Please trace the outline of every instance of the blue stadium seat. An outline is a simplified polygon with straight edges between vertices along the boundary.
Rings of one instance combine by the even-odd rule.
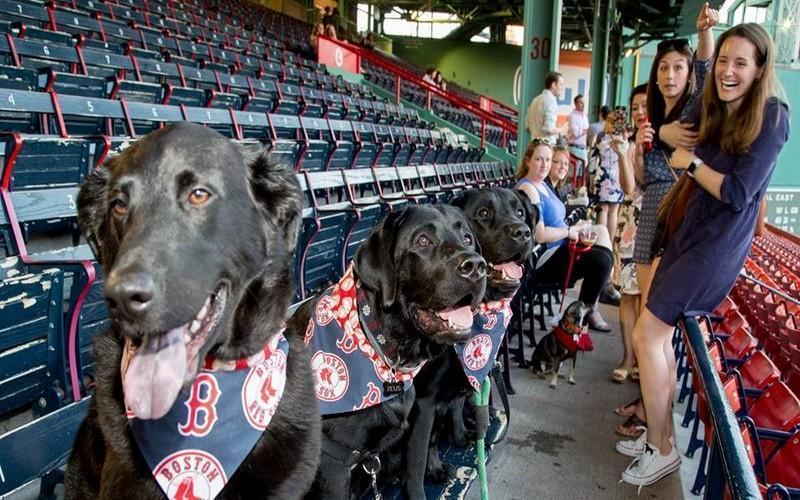
[[[321,118],[310,118],[303,115],[300,118],[300,123],[304,137],[302,150],[298,167],[299,171],[305,171],[310,172],[327,170],[329,160],[334,143],[331,130],[326,120]]]
[[[31,405],[37,414],[43,414],[58,408],[63,400],[67,383],[65,375],[61,307],[63,294],[64,276],[59,269],[48,269],[40,272],[26,272],[0,280],[0,303],[5,304],[0,319],[0,354],[0,415]]]
[[[374,165],[379,167],[394,166],[396,154],[400,146],[394,142],[389,126],[380,124],[374,124],[375,138],[379,148]]]
[[[254,139],[265,144],[269,144],[270,138],[270,128],[266,113],[262,112],[240,111],[232,111],[232,116],[239,130],[237,136],[242,139]]]
[[[271,135],[271,144],[270,153],[295,169],[299,168],[299,161],[304,139],[299,117],[290,115],[270,114],[268,116],[270,125]]]
[[[325,103],[325,117],[331,119],[342,119],[345,117],[346,111],[341,95],[339,93],[330,91],[323,91]]]
[[[310,87],[301,87],[303,107],[303,116],[310,117],[316,117],[318,118],[323,117],[325,108],[324,107],[325,102],[323,95],[320,90]]]
[[[395,155],[394,164],[400,166],[406,166],[410,164],[412,150],[412,146],[404,128],[400,126],[390,125],[389,128],[392,141],[395,145]]]
[[[423,188],[423,183],[415,166],[399,166],[395,167],[402,191],[406,199],[417,205],[430,203],[435,200],[427,195],[429,194]]]
[[[293,84],[281,82],[277,84],[278,94],[278,101],[275,113],[279,114],[296,115],[300,115],[301,103],[301,96],[300,87]]]
[[[348,169],[354,167],[355,141],[355,133],[351,121],[330,119],[328,121],[333,141],[333,146],[328,163],[328,170],[343,169]]]
[[[356,147],[355,156],[353,160],[353,168],[359,168],[370,167],[374,165],[380,148],[375,133],[373,125],[369,123],[353,121],[352,124],[355,135]]]
[[[430,164],[416,166],[418,176],[420,180],[420,189],[430,198],[433,203],[446,203],[451,197],[448,190],[443,189],[439,184],[439,176],[434,166]]]

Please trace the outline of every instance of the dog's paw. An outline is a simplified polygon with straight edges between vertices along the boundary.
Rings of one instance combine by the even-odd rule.
[[[543,380],[544,378],[545,380],[545,376],[544,372],[540,371],[534,371],[534,374],[539,378]]]
[[[574,379],[570,379],[569,378],[568,383],[572,385],[576,385],[576,381]]]
[[[551,389],[555,390],[556,388],[556,384],[549,384],[550,389]]]
[[[443,463],[441,467],[432,469],[426,472],[426,480],[439,484],[443,484],[448,482],[455,477],[457,472],[455,467],[450,464]]]

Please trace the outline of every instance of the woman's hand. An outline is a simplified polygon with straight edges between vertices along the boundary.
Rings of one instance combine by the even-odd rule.
[[[613,135],[611,142],[611,147],[614,152],[621,156],[625,154],[625,152],[622,147],[625,142],[624,136],[620,135]]]
[[[568,227],[568,239],[572,241],[577,241],[579,237],[579,229],[575,226],[572,226]]]
[[[698,133],[693,131],[694,124],[686,123],[682,123],[676,121],[662,126],[659,130],[659,138],[668,145],[673,148],[693,149],[696,145],[698,141]]]
[[[635,142],[639,151],[643,150],[642,149],[642,145],[648,142],[652,143],[655,136],[655,131],[652,127],[651,122],[645,122],[638,128],[635,139]]]
[[[697,157],[691,152],[683,148],[677,148],[672,154],[670,160],[670,167],[677,169],[686,169],[693,160]]]
[[[703,32],[708,30],[719,23],[719,14],[718,10],[711,8],[708,2],[705,2],[701,8],[696,24],[697,32]]]

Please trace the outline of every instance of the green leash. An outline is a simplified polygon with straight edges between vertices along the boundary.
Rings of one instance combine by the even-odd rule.
[[[488,484],[488,480],[486,472],[485,441],[489,420],[488,404],[491,385],[488,375],[482,383],[481,390],[475,392],[475,397],[476,435],[477,439],[476,444],[478,476],[481,490],[481,500],[489,500]]]

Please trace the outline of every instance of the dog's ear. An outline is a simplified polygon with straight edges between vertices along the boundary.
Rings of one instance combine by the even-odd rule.
[[[296,245],[301,220],[302,208],[302,195],[300,186],[295,174],[291,168],[275,161],[267,154],[266,150],[262,150],[249,160],[249,176],[251,191],[265,218],[284,239],[285,249],[288,254],[292,253]]]
[[[514,189],[512,190],[519,200],[523,207],[526,213],[526,223],[528,223],[532,231],[535,231],[536,227],[540,220],[540,212],[538,206],[532,204],[529,197],[522,191]]]
[[[77,200],[78,218],[79,225],[88,243],[99,263],[103,264],[102,254],[105,250],[101,236],[107,222],[108,204],[107,198],[108,182],[110,175],[110,168],[115,160],[109,157],[104,165],[93,170],[84,180],[79,192]]]
[[[461,192],[448,202],[451,205],[463,210],[466,204],[466,192]]]
[[[380,293],[380,298],[383,308],[389,308],[394,304],[396,297],[396,272],[393,255],[397,232],[405,216],[405,211],[389,213],[381,223],[359,247],[354,258],[354,266],[356,274],[361,283],[369,289]]]

